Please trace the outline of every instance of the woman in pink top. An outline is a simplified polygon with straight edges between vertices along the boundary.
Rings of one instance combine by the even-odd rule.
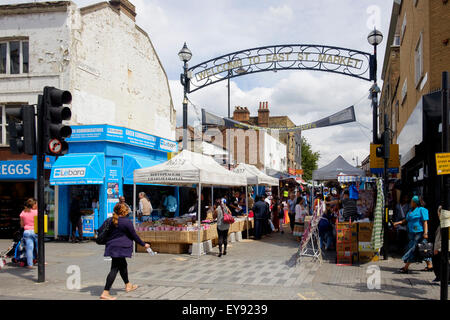
[[[32,269],[33,267],[33,253],[35,248],[37,248],[36,244],[37,242],[37,236],[34,231],[34,217],[37,216],[37,201],[31,198],[26,201],[24,209],[20,215],[21,227],[25,228],[24,229],[23,239],[25,243],[26,248],[27,262],[27,268]]]

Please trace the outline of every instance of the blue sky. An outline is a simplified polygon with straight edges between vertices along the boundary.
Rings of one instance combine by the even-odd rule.
[[[263,0],[230,0],[226,1],[196,0],[187,1],[171,0],[130,0],[136,7],[138,25],[148,32],[169,78],[174,104],[177,111],[178,124],[182,125],[182,88],[179,82],[179,75],[182,71],[182,63],[176,55],[186,41],[193,54],[191,66],[218,56],[244,49],[275,44],[320,44],[354,49],[370,52],[374,49],[367,43],[367,36],[374,24],[386,36],[379,50],[379,74],[380,78],[393,0],[281,0],[277,1]],[[322,154],[320,166],[325,165],[341,154],[349,163],[356,164],[352,159],[358,157],[360,163],[369,153],[372,122],[370,100],[367,99],[370,82],[328,73],[309,71],[285,71],[277,73],[267,72],[236,78],[231,81],[231,106],[247,106],[254,116],[261,101],[268,101],[271,115],[287,115],[298,125],[317,120],[354,104],[358,122],[337,127],[305,131],[304,135],[311,143],[314,149]],[[227,115],[227,95],[226,80],[191,94],[189,98],[199,109],[203,108],[222,116]],[[190,106],[188,119],[191,123],[198,119],[195,108]],[[85,6],[100,1],[76,0],[77,6]],[[0,0],[0,4],[27,2],[10,0]]]

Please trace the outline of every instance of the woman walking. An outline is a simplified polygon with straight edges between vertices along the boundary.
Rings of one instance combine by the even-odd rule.
[[[224,247],[223,254],[224,255],[228,254],[227,253],[228,232],[231,225],[224,223],[224,213],[228,211],[227,210],[226,205],[225,206],[219,198],[215,202],[214,207],[215,211],[214,212],[214,218],[217,218],[218,243],[219,247],[219,253],[218,257],[220,258],[222,255],[222,246]]]
[[[406,215],[406,217],[404,220],[394,223],[394,227],[407,224],[409,243],[405,254],[402,259],[405,263],[405,266],[400,269],[400,272],[406,274],[410,271],[408,269],[410,264],[417,261],[415,252],[418,244],[428,239],[428,221],[429,219],[428,210],[420,206],[420,200],[418,196],[413,196],[411,203],[411,208]],[[427,266],[423,271],[431,271],[433,270],[431,262],[431,258],[425,258]]]
[[[107,241],[104,256],[112,258],[111,270],[107,277],[104,290],[100,297],[103,300],[115,300],[116,298],[112,297],[109,292],[116,277],[118,272],[119,272],[125,284],[125,289],[126,293],[136,290],[138,286],[130,283],[128,279],[128,274],[126,258],[131,258],[133,249],[133,240],[147,249],[151,246],[150,245],[142,241],[136,233],[132,223],[126,216],[128,215],[128,209],[124,204],[118,203],[114,208],[114,213],[112,219],[107,219],[100,229],[104,228],[106,223],[111,223]]]
[[[37,249],[37,236],[34,231],[34,217],[38,215],[37,208],[37,200],[31,198],[26,201],[24,209],[20,215],[20,224],[23,229],[24,227],[23,239],[25,243],[26,248],[27,268],[32,269],[34,264],[33,262],[34,258],[33,254],[35,249]]]
[[[304,232],[304,224],[305,218],[308,212],[307,208],[305,206],[305,201],[303,197],[298,197],[296,202],[295,211],[295,226],[299,227],[301,231],[297,234],[298,239],[296,240],[300,240]]]
[[[280,203],[278,198],[276,197],[275,196],[272,200],[272,222],[274,226],[277,231],[275,232],[281,232],[282,228],[279,226],[281,226],[280,219]]]

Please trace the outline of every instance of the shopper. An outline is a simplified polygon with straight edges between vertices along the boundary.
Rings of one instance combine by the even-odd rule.
[[[236,216],[240,214],[242,210],[242,209],[239,205],[240,200],[240,196],[239,192],[235,192],[233,197],[230,197],[228,204],[232,213],[233,216]]]
[[[304,229],[304,225],[305,217],[309,214],[305,205],[305,201],[303,197],[299,197],[298,196],[297,201],[295,208],[295,225],[298,226],[303,227]],[[303,233],[302,231],[301,235]]]
[[[293,233],[294,229],[295,221],[295,208],[297,201],[297,200],[294,193],[292,192],[291,191],[290,197],[291,198],[287,200],[288,205],[288,209],[289,209],[288,213],[290,220],[291,233]]]
[[[400,203],[397,203],[393,221],[398,222],[402,221],[406,218],[406,214],[410,211],[410,199],[406,193],[401,196]],[[406,226],[399,225],[396,229],[396,237],[399,249],[404,250],[408,241],[408,234]]]
[[[276,232],[280,232],[281,231],[280,224],[280,218],[279,214],[280,210],[280,205],[279,201],[277,197],[273,197],[272,202],[272,222],[276,230]]]
[[[284,230],[283,227],[285,220],[284,222],[285,214],[285,206],[284,202],[279,202],[279,210],[278,214],[279,220],[279,232],[280,230],[281,234],[284,234]]]
[[[80,203],[81,198],[78,194],[72,201],[71,203],[70,210],[70,214],[69,214],[72,227],[72,232],[71,239],[72,243],[83,241],[82,221],[82,217]],[[76,232],[78,228],[79,241],[76,237]]]
[[[128,210],[128,214],[130,214],[132,212],[131,208],[126,202],[126,200],[124,196],[120,196],[119,199],[119,203],[120,203],[126,206],[127,210]]]
[[[136,233],[132,222],[126,217],[128,214],[128,209],[124,204],[118,203],[114,208],[114,212],[112,220],[107,220],[101,228],[104,228],[105,223],[112,223],[110,231],[107,240],[104,256],[112,258],[111,270],[107,277],[103,293],[101,294],[100,299],[105,300],[113,300],[117,299],[110,295],[110,290],[116,277],[118,272],[119,272],[125,284],[125,290],[127,293],[135,290],[139,287],[129,282],[126,258],[131,258],[133,249],[133,240],[147,249],[151,247],[149,244],[142,241]]]
[[[267,204],[264,202],[260,196],[256,196],[256,202],[253,207],[252,210],[254,212],[255,232],[255,240],[260,240],[262,235],[265,222],[267,220],[268,210]]]
[[[326,204],[335,205],[340,204],[343,208],[343,215],[344,221],[348,222],[349,221],[356,221],[358,218],[357,201],[354,199],[350,199],[349,194],[350,196],[350,194],[349,190],[345,190],[343,194],[343,198],[344,199],[340,200],[327,201]]]
[[[428,221],[429,219],[428,210],[420,206],[421,204],[420,200],[418,196],[413,196],[411,203],[411,208],[406,215],[404,220],[394,223],[394,227],[407,224],[409,243],[405,254],[402,259],[406,265],[399,270],[402,273],[408,273],[410,264],[417,261],[416,252],[416,246],[420,243],[428,240]],[[431,262],[431,258],[424,258],[427,266],[423,271],[431,271],[433,270]]]
[[[228,212],[228,209],[224,203],[220,199],[216,199],[214,206],[214,218],[217,218],[218,243],[219,248],[219,252],[218,256],[219,258],[227,254],[228,232],[229,232],[230,224],[224,223],[224,213]],[[222,246],[223,248],[223,254],[222,251]]]
[[[21,228],[24,228],[23,239],[25,243],[26,248],[27,268],[32,270],[34,263],[33,264],[34,257],[34,253],[37,248],[37,236],[34,231],[34,217],[38,215],[37,208],[37,200],[31,198],[26,201],[24,210],[20,213],[20,222]]]
[[[333,214],[329,206],[327,206],[320,219],[318,226],[319,233],[320,243],[321,248],[327,251],[332,249],[334,243],[333,238],[334,240],[333,233],[333,227],[332,222],[333,218]]]
[[[138,213],[141,221],[147,221],[150,217],[153,210],[151,203],[147,196],[144,192],[140,192],[139,195],[139,209]]]
[[[434,250],[434,254],[432,259],[432,263],[434,268],[434,272],[436,277],[433,281],[434,282],[440,282],[441,280],[441,251],[442,245],[441,234],[441,230],[440,223],[435,234]],[[438,215],[440,221],[441,218],[441,213],[442,207],[440,206],[438,210]],[[448,268],[449,275],[448,279],[450,279],[450,268],[450,264]],[[450,239],[449,241],[449,252],[450,250]]]

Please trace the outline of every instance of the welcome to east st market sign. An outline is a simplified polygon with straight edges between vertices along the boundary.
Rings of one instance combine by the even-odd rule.
[[[374,79],[374,58],[371,54],[355,50],[342,48],[317,45],[281,45],[277,46],[269,46],[245,50],[218,57],[197,65],[189,69],[191,76],[189,92],[193,92],[207,86],[226,79],[258,72],[284,70],[312,70],[338,73],[370,81]]]

